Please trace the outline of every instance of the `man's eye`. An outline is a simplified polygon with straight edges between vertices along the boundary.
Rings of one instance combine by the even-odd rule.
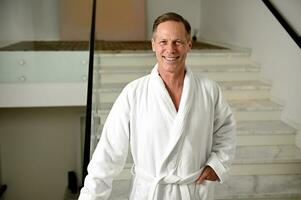
[[[166,43],[166,41],[160,41],[159,44],[161,45],[165,45]]]

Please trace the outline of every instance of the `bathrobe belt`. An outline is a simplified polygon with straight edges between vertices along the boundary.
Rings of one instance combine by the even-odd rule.
[[[159,184],[178,184],[179,186],[182,199],[190,199],[190,195],[188,185],[194,183],[203,171],[203,167],[199,170],[184,177],[180,177],[176,175],[173,174],[163,175],[156,177],[151,176],[145,173],[140,169],[134,166],[133,166],[131,171],[133,175],[146,181],[151,182],[151,186],[148,195],[148,200],[154,200],[155,198],[155,193],[157,188]]]

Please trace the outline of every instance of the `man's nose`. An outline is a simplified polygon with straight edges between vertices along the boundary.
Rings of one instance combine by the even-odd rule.
[[[169,44],[168,42],[167,48],[168,52],[173,53],[174,53],[176,49],[176,45],[174,43],[170,42]]]

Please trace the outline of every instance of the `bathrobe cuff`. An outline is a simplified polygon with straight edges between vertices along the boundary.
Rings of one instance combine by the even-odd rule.
[[[222,183],[227,179],[228,175],[226,168],[225,168],[219,160],[216,154],[216,153],[212,152],[210,156],[206,164],[206,165],[211,167],[214,170],[217,175],[219,179],[219,182]]]

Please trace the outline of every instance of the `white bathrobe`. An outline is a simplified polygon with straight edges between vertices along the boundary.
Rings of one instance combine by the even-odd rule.
[[[134,177],[132,190],[130,196],[130,200],[204,200],[213,199],[213,187],[216,182],[206,181],[201,185],[194,184],[206,165],[212,166],[222,183],[226,179],[235,149],[235,122],[229,106],[225,101],[218,85],[213,81],[201,76],[193,74],[191,70],[186,67],[186,71],[180,104],[177,112],[169,94],[160,76],[156,65],[150,75],[145,76],[130,83],[125,87],[113,106],[104,126],[100,140],[89,164],[87,176],[79,198],[81,200],[93,200],[108,199],[111,191],[113,178],[121,172],[124,166],[129,147],[134,161],[133,171]]]

